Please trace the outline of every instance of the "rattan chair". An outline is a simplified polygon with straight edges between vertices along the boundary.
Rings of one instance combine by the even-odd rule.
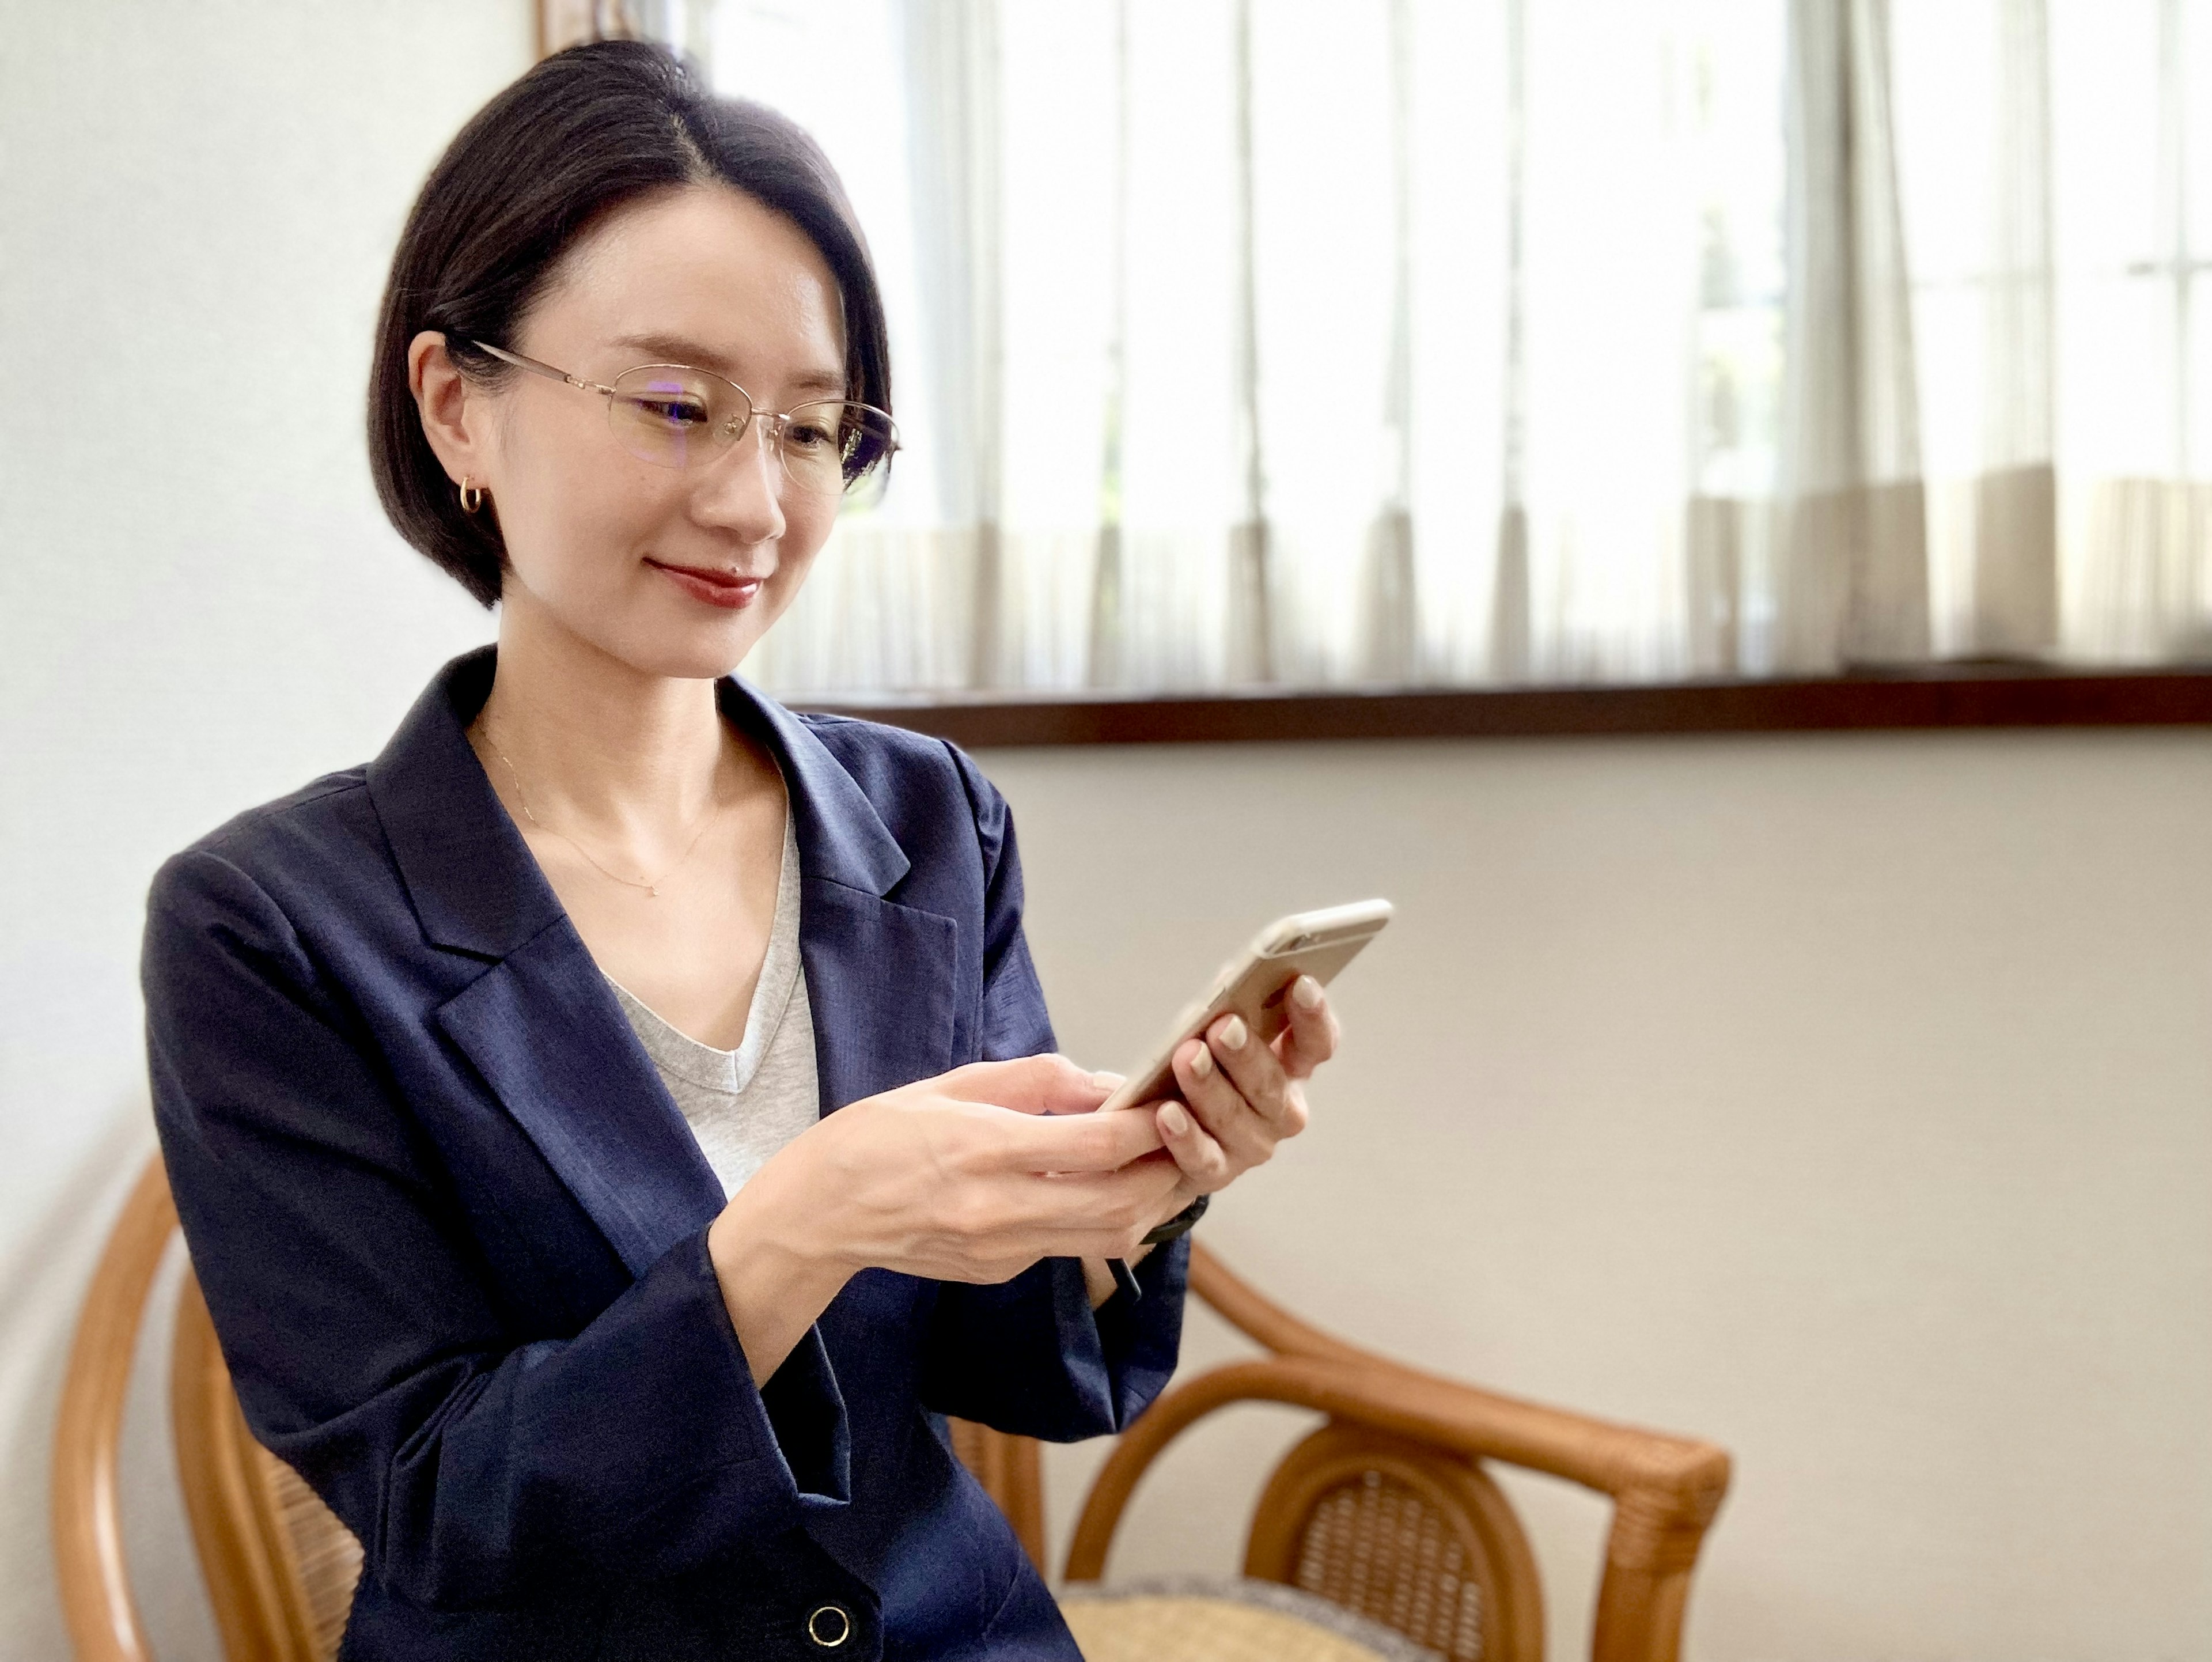
[[[362,1558],[356,1538],[291,1469],[257,1444],[247,1431],[196,1280],[187,1269],[179,1294],[170,1364],[170,1401],[181,1486],[216,1619],[229,1662],[328,1662],[336,1653]],[[64,1616],[80,1662],[150,1662],[153,1656],[130,1592],[122,1547],[116,1456],[140,1321],[178,1220],[158,1155],[134,1187],[94,1276],[73,1343],[56,1434],[52,1499],[55,1555]]]
[[[1724,1451],[1704,1442],[1623,1426],[1489,1393],[1392,1362],[1313,1328],[1267,1300],[1194,1244],[1189,1275],[1194,1293],[1271,1355],[1213,1368],[1172,1385],[1117,1442],[1079,1513],[1063,1573],[1069,1585],[1100,1579],[1115,1527],[1139,1480],[1168,1445],[1198,1420],[1236,1402],[1272,1402],[1320,1410],[1328,1421],[1288,1452],[1264,1487],[1249,1527],[1243,1574],[1320,1594],[1455,1662],[1543,1662],[1542,1592],[1533,1555],[1511,1506],[1485,1469],[1487,1461],[1549,1473],[1608,1495],[1614,1504],[1593,1632],[1593,1662],[1676,1662],[1690,1580],[1705,1534],[1727,1489],[1731,1463]],[[956,1427],[956,1446],[973,1470],[1006,1475],[994,1489],[1042,1566],[1037,1446],[978,1427]]]
[[[1081,1511],[1064,1573],[1071,1584],[1099,1579],[1115,1525],[1139,1478],[1166,1446],[1199,1418],[1236,1401],[1270,1401],[1322,1410],[1329,1418],[1277,1466],[1255,1512],[1244,1574],[1304,1589],[1393,1629],[1454,1662],[1542,1662],[1540,1586],[1524,1534],[1483,1464],[1489,1459],[1564,1476],[1613,1497],[1615,1507],[1592,1645],[1595,1662],[1674,1662],[1690,1577],[1702,1539],[1729,1482],[1729,1457],[1708,1444],[1626,1428],[1481,1392],[1374,1356],[1299,1322],[1194,1248],[1193,1290],[1271,1355],[1208,1371],[1172,1387],[1118,1442]],[[171,1362],[171,1400],[182,1488],[215,1614],[229,1662],[327,1662],[335,1653],[362,1558],[354,1537],[294,1473],[247,1434],[195,1279],[183,1281]],[[56,1557],[64,1613],[80,1662],[151,1662],[129,1587],[120,1531],[117,1453],[137,1333],[177,1219],[158,1157],[136,1186],[98,1266],[75,1337],[57,1431],[52,1496]],[[1043,1528],[1039,1449],[1032,1441],[955,1422],[954,1447],[1004,1508],[1041,1569]]]

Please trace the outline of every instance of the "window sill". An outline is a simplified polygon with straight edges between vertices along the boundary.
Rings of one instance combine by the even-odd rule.
[[[801,701],[799,707],[887,722],[952,740],[966,748],[1109,744],[1338,740],[1423,738],[1515,738],[1957,729],[2212,726],[2212,671],[2046,669],[2009,663],[1802,679],[1520,688],[1259,692],[1162,697],[943,695],[910,699]]]

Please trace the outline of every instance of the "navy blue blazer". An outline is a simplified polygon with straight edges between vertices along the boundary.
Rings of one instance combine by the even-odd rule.
[[[366,1550],[343,1659],[1065,1658],[1079,1653],[1003,1517],[948,1451],[943,1415],[1055,1440],[1118,1431],[1159,1391],[1176,1359],[1187,1247],[1155,1251],[1137,1270],[1143,1296],[1091,1310],[1077,1263],[1047,1260],[1002,1286],[969,1287],[871,1269],[854,1278],[772,1379],[757,1388],[729,1322],[704,1245],[722,1191],[582,942],[492,790],[463,732],[489,691],[489,648],[447,666],[379,758],[240,817],[165,864],[153,885],[143,968],[156,1121],[183,1227],[250,1427],[327,1501]],[[874,724],[791,713],[734,678],[719,684],[721,709],[772,751],[787,782],[803,879],[801,939],[824,1111],[962,1063],[1049,1050],[1054,1037],[1021,930],[1022,882],[1004,800],[952,746]]]

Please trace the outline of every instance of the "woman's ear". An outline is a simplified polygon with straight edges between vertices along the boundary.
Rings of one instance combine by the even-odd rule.
[[[427,330],[412,338],[408,350],[409,379],[428,443],[457,487],[465,478],[488,485],[491,471],[483,441],[488,410],[480,392],[456,367],[447,351],[443,333]]]

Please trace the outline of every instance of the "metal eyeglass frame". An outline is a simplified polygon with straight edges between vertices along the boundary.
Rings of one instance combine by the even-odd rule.
[[[775,445],[779,465],[789,472],[782,454],[782,440],[793,412],[763,411],[744,387],[723,375],[690,365],[649,363],[635,366],[623,373],[626,375],[645,368],[672,369],[718,380],[732,388],[744,402],[747,415],[735,424],[720,451],[735,447],[756,418],[769,424],[765,436]],[[538,374],[611,399],[621,395],[613,386],[587,380],[538,360],[478,340],[469,344],[492,356]],[[896,422],[888,411],[848,399],[823,398],[793,407],[799,411],[817,404],[835,404],[865,410],[882,418],[892,435],[884,453],[872,472],[882,468],[900,448]],[[866,478],[865,474],[844,482],[846,492]],[[680,471],[690,466],[687,463],[672,465]]]

